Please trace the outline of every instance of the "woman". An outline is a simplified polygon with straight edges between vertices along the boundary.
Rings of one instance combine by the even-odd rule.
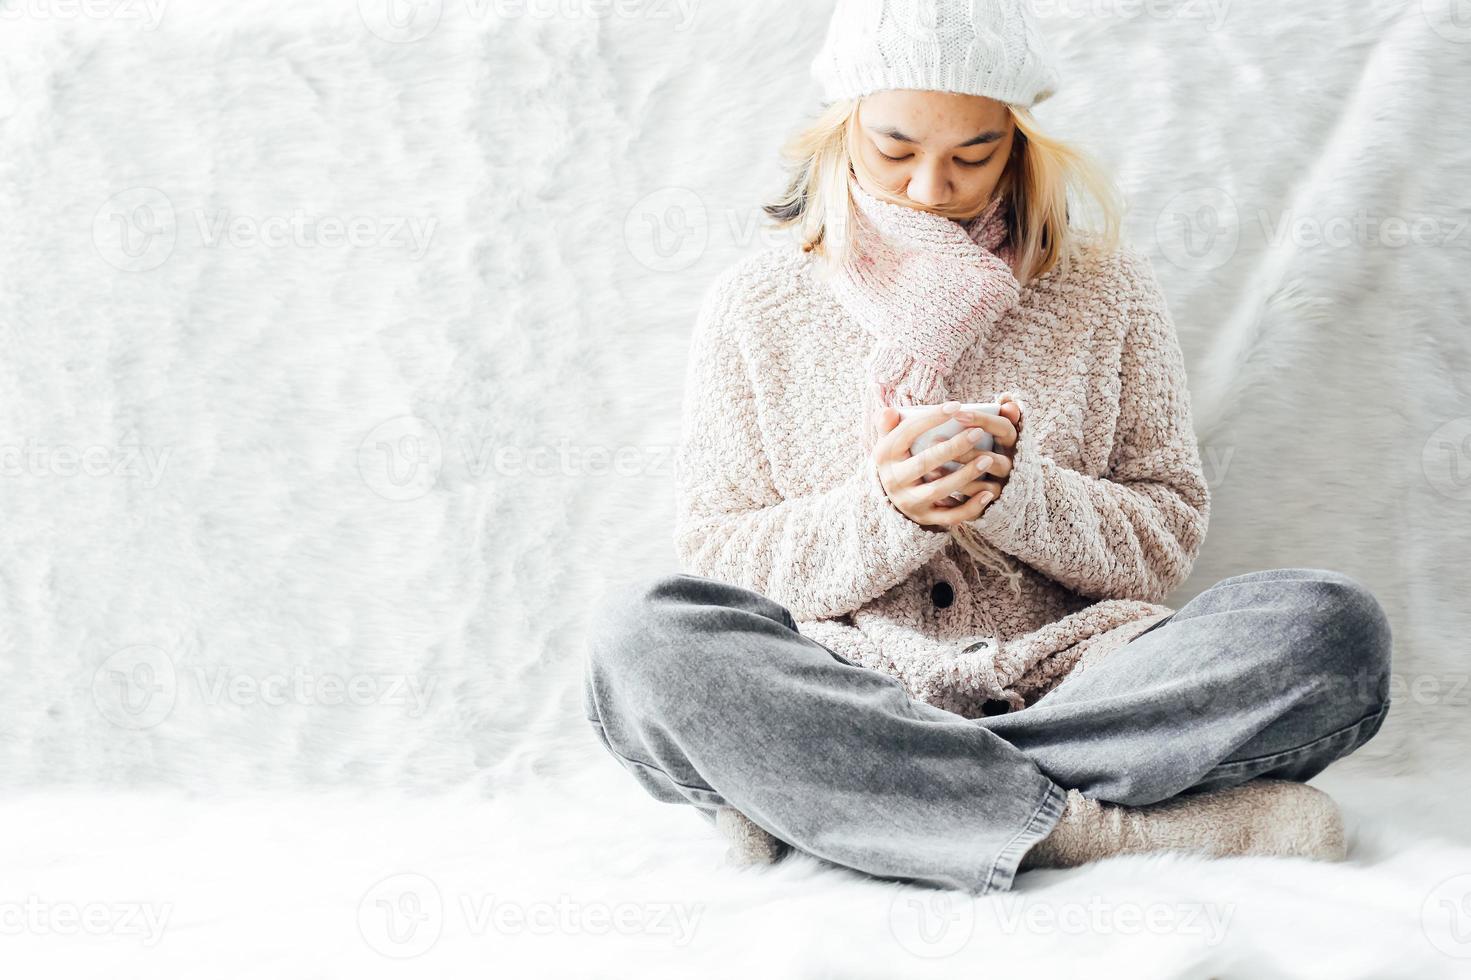
[[[1283,568],[1227,577],[1176,610],[1159,603],[1188,576],[1206,531],[1210,500],[1194,439],[1183,361],[1166,303],[1146,257],[1117,241],[1117,206],[1108,182],[1084,156],[1040,132],[1028,109],[1057,89],[1051,54],[1019,0],[906,0],[840,3],[814,69],[830,105],[788,149],[796,168],[790,192],[768,210],[799,239],[736,264],[706,293],[691,348],[678,479],[676,545],[685,571],[621,590],[601,616],[587,664],[585,711],[604,744],[656,799],[692,804],[734,838],[747,859],[773,858],[787,846],[874,875],[984,892],[1009,888],[1017,871],[1153,850],[1341,858],[1345,846],[1337,807],[1303,782],[1374,736],[1386,712],[1391,633],[1382,608],[1357,579],[1327,569]],[[963,433],[912,456],[914,437],[948,418],[966,423]],[[1067,191],[1097,202],[1101,231],[1073,222]],[[965,414],[962,402],[999,401],[1001,414]],[[931,406],[900,420],[897,405]]]

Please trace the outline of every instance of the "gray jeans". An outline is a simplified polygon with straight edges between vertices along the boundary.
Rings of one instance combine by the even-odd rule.
[[[1138,806],[1264,776],[1305,781],[1372,738],[1387,713],[1391,630],[1381,605],[1360,582],[1340,572],[1284,567],[1225,578],[1098,664],[1071,675],[1034,705],[1010,714],[970,719],[912,699],[897,679],[847,660],[799,632],[788,610],[757,592],[699,576],[675,573],[621,588],[596,616],[585,663],[584,711],[605,748],[658,800],[692,805],[711,821],[717,808],[729,804],[795,849],[866,874],[983,894],[1011,887],[1020,858],[1058,822],[1069,787],[1093,799]]]

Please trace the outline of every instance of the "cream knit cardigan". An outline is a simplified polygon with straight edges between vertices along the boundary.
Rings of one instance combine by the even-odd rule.
[[[872,340],[835,299],[813,256],[792,245],[773,246],[726,269],[706,291],[696,322],[688,363],[676,477],[675,547],[683,570],[755,589],[789,610],[794,628],[851,661],[898,677],[913,697],[969,717],[1026,707],[1068,675],[1123,645],[1174,612],[1160,602],[1187,577],[1206,533],[1210,499],[1195,440],[1183,360],[1168,307],[1148,258],[1129,246],[1107,251],[1084,231],[1078,257],[1065,276],[1059,266],[1023,287],[1018,304],[983,333],[949,375],[951,397],[975,402],[1013,391],[1024,414],[1012,472],[1000,497],[971,525],[1022,570],[1020,599],[1008,589],[1004,578],[980,565],[948,533],[926,530],[892,506],[870,456],[860,449],[862,389]]]

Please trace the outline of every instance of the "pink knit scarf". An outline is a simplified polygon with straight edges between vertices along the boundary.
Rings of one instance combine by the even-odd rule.
[[[1018,299],[1019,285],[1010,267],[1015,255],[1008,237],[1006,201],[997,197],[981,214],[964,223],[873,197],[850,177],[849,185],[855,206],[854,253],[832,279],[833,293],[846,310],[876,341],[867,363],[871,409],[881,405],[938,404],[948,398],[947,376],[957,362]]]
[[[870,450],[878,435],[873,422],[880,406],[941,403],[950,398],[947,378],[960,357],[984,337],[989,328],[1018,303],[1020,286],[1011,268],[1015,253],[1008,235],[1008,202],[998,197],[977,217],[961,222],[873,197],[850,176],[849,187],[855,206],[854,253],[832,278],[831,287],[839,303],[876,341],[867,362],[868,382],[864,387],[865,447]],[[951,532],[976,559],[1017,581],[1010,562],[966,524]]]

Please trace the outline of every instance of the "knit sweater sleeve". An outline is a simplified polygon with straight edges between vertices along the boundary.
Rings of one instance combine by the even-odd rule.
[[[1120,358],[1119,410],[1106,472],[1099,478],[1062,466],[1038,446],[1035,431],[1026,425],[1029,408],[1025,403],[1013,472],[1000,495],[972,525],[994,545],[1082,595],[1095,598],[1127,598],[1158,602],[1187,578],[1207,531],[1210,499],[1196,443],[1183,357],[1167,303],[1147,257],[1127,247],[1121,258],[1125,274],[1127,322]]]
[[[716,280],[704,297],[694,330],[686,375],[676,475],[674,543],[683,570],[753,589],[786,607],[797,621],[831,618],[854,611],[901,582],[946,546],[949,535],[924,529],[897,510],[887,496],[871,456],[860,451],[844,477],[822,492],[784,497],[776,485],[764,443],[748,357],[740,341],[742,298],[738,278],[728,273]]]

